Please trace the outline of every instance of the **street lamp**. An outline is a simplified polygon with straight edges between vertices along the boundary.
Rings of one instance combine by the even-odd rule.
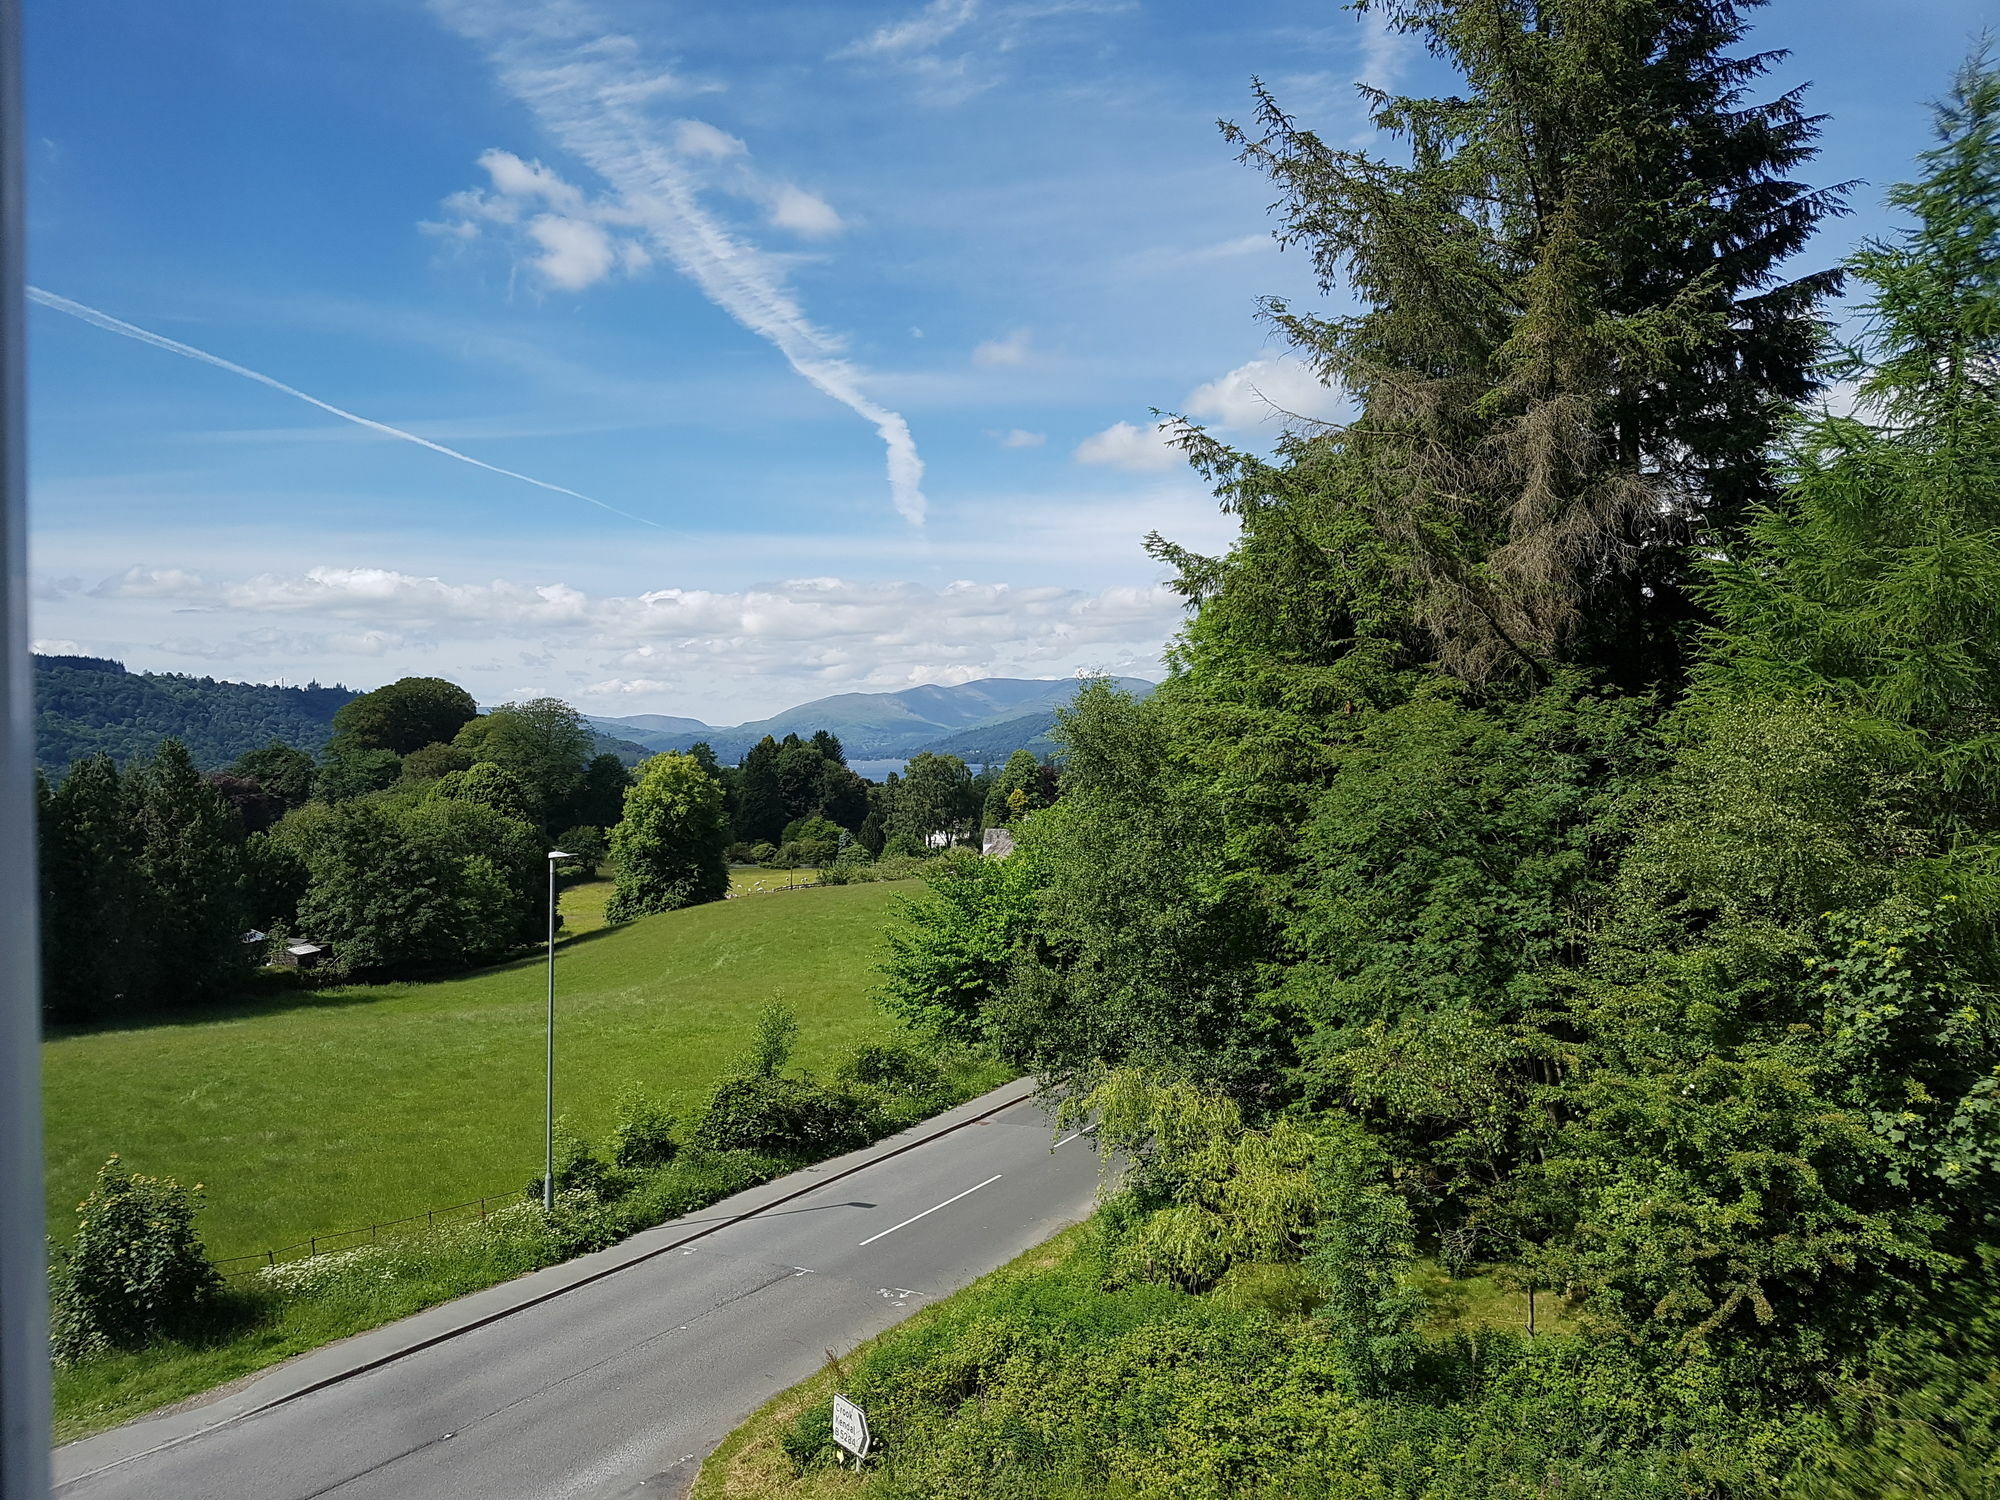
[[[545,1212],[552,1211],[554,1198],[553,1097],[555,1017],[555,943],[557,911],[556,888],[556,867],[558,861],[576,857],[566,851],[550,850],[547,855],[548,885],[546,1054],[545,1087],[545,1171],[543,1196]]]

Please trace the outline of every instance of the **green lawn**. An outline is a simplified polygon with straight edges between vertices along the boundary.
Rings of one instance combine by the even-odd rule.
[[[518,1187],[536,1172],[542,1154],[544,966],[534,959],[446,981],[300,993],[226,1012],[51,1037],[43,1051],[51,1233],[63,1239],[97,1165],[115,1151],[135,1170],[206,1183],[208,1205],[198,1222],[212,1256],[226,1257]],[[600,1138],[618,1090],[640,1080],[686,1114],[744,1045],[759,1007],[778,994],[799,1013],[799,1064],[813,1066],[895,1029],[868,998],[887,908],[907,884],[858,885],[717,903],[594,932],[610,883],[596,882],[565,893],[577,931],[559,950],[557,1106],[587,1135]]]

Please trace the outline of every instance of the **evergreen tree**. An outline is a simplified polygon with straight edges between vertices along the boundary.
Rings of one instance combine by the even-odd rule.
[[[150,765],[135,775],[134,809],[139,833],[137,873],[145,893],[145,932],[152,1003],[166,1009],[212,1000],[230,994],[243,964],[240,938],[247,922],[241,832],[227,803],[200,775],[180,741],[168,739]]]
[[[1345,281],[1365,304],[1359,315],[1331,320],[1271,300],[1268,315],[1320,372],[1354,392],[1359,415],[1338,433],[1290,442],[1276,469],[1183,433],[1192,455],[1220,480],[1250,529],[1275,533],[1262,578],[1155,543],[1197,597],[1232,583],[1287,590],[1309,607],[1291,612],[1320,659],[1373,639],[1394,659],[1431,655],[1468,680],[1546,679],[1556,663],[1585,664],[1631,684],[1675,684],[1689,615],[1684,547],[1699,534],[1729,542],[1750,507],[1773,492],[1766,449],[1789,404],[1812,391],[1822,335],[1816,307],[1838,282],[1832,271],[1781,281],[1779,268],[1838,205],[1839,190],[1813,191],[1786,176],[1809,157],[1818,127],[1793,93],[1756,103],[1747,92],[1779,54],[1730,55],[1746,29],[1740,0],[1381,0],[1372,6],[1463,72],[1469,90],[1457,99],[1369,95],[1377,126],[1409,147],[1406,165],[1327,145],[1259,85],[1259,133],[1230,132],[1283,193],[1284,241],[1308,248],[1325,289]],[[1316,631],[1310,615],[1315,593],[1332,583],[1337,607]],[[1277,559],[1316,575],[1305,587],[1267,569]]]
[[[147,1001],[140,980],[148,940],[139,874],[140,835],[131,796],[110,756],[98,755],[76,763],[57,787],[42,782],[39,819],[43,990],[45,1011],[52,1021],[83,1021],[141,1009]]]
[[[720,785],[686,754],[668,753],[646,761],[626,802],[625,817],[612,832],[611,854],[618,867],[617,887],[607,912],[612,922],[724,898],[730,881],[724,851],[729,831],[723,810]]]
[[[780,747],[771,736],[767,735],[746,753],[741,763],[735,826],[736,841],[746,843],[776,843],[790,817],[776,774]]]

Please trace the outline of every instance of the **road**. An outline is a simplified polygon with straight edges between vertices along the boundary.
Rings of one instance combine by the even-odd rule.
[[[587,1497],[681,1496],[705,1454],[762,1402],[821,1367],[827,1350],[844,1351],[1087,1215],[1099,1177],[1089,1137],[1057,1141],[1048,1118],[1017,1083],[875,1147],[783,1179],[589,1257],[518,1279],[288,1363],[202,1407],[133,1423],[56,1451],[56,1493],[65,1500],[464,1500],[583,1500]]]

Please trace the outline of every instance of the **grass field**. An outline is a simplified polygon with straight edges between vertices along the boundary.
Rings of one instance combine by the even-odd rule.
[[[212,1256],[228,1257],[521,1186],[537,1170],[542,1151],[544,966],[531,959],[444,981],[308,992],[134,1027],[57,1034],[43,1050],[51,1233],[65,1239],[95,1169],[114,1151],[134,1170],[206,1184],[207,1206],[198,1223]],[[720,902],[608,929],[600,925],[611,884],[600,880],[565,892],[565,913],[574,930],[559,952],[557,1105],[585,1135],[601,1138],[614,1096],[629,1081],[640,1081],[686,1114],[744,1046],[759,1008],[780,994],[801,1020],[797,1063],[812,1067],[895,1029],[869,999],[886,910],[905,885],[859,885]]]

